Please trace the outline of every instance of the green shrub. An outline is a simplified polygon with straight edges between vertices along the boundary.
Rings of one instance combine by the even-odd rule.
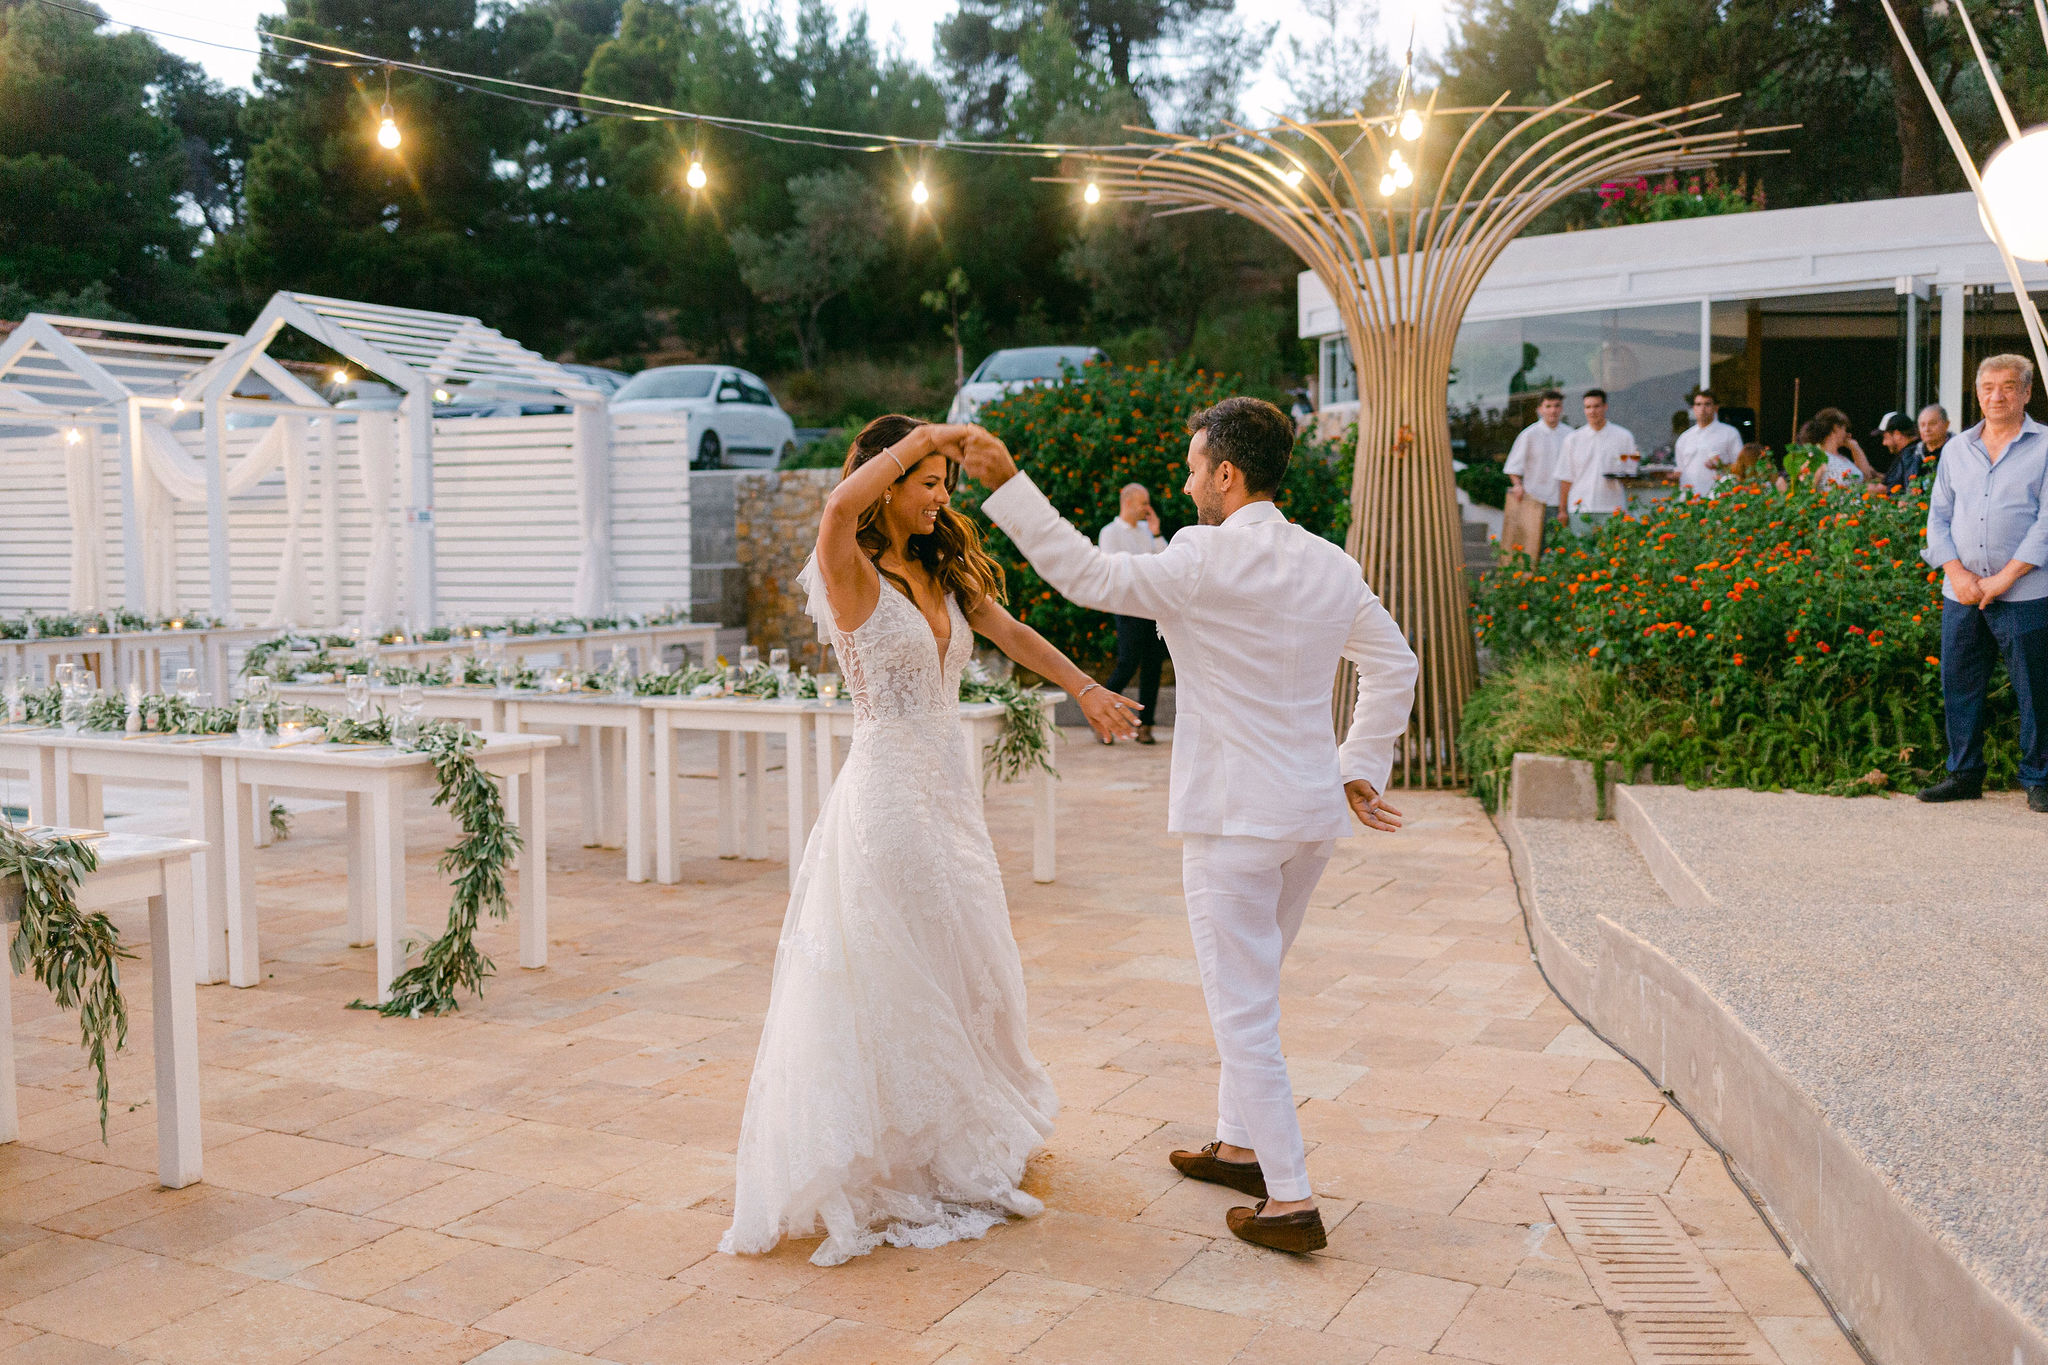
[[[1004,440],[1056,509],[1091,537],[1117,515],[1120,489],[1131,481],[1147,485],[1167,536],[1197,519],[1184,492],[1188,416],[1237,392],[1232,380],[1179,363],[1140,366],[1091,365],[1060,386],[1028,389],[985,406],[977,419]],[[1069,604],[1034,572],[1003,533],[989,527],[989,549],[1009,573],[1010,609],[1085,666],[1098,664],[1114,654],[1114,626],[1110,616]],[[1350,453],[1302,439],[1278,501],[1289,518],[1340,544],[1349,521]],[[959,501],[964,510],[979,513],[980,490],[965,488]]]
[[[1816,491],[1796,484],[1788,494],[1749,484],[1710,500],[1674,499],[1580,539],[1561,535],[1538,565],[1518,554],[1483,577],[1475,603],[1479,637],[1503,666],[1468,704],[1460,745],[1475,772],[1495,772],[1519,748],[1622,763],[1628,772],[1647,762],[1660,780],[1843,793],[1916,785],[1939,767],[1946,751],[1939,680],[1939,578],[1919,560],[1926,510],[1924,485],[1899,498],[1867,489]],[[2010,687],[2002,682],[1993,692],[1992,779],[2010,782],[2015,771]],[[1552,710],[1591,709],[1562,730]]]
[[[1511,483],[1500,459],[1482,456],[1461,462],[1463,466],[1455,472],[1456,485],[1464,491],[1474,504],[1503,509]]]

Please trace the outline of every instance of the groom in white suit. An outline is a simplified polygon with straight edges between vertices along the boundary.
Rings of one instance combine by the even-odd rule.
[[[1272,404],[1240,396],[1192,417],[1186,487],[1201,524],[1181,530],[1163,553],[1146,556],[1104,554],[1061,518],[996,438],[976,428],[958,452],[967,471],[992,490],[983,507],[1049,583],[1079,606],[1156,620],[1175,661],[1177,690],[1168,829],[1184,837],[1184,892],[1203,988],[1221,1063],[1217,1141],[1199,1152],[1175,1152],[1170,1159],[1181,1172],[1262,1198],[1258,1207],[1230,1209],[1227,1225],[1244,1240],[1298,1253],[1322,1248],[1326,1236],[1309,1186],[1303,1144],[1279,1036],[1279,971],[1337,839],[1351,831],[1351,814],[1375,830],[1398,830],[1401,814],[1383,800],[1396,740],[1407,728],[1418,665],[1401,632],[1343,549],[1286,520],[1274,502],[1295,444],[1294,423]],[[1359,666],[1358,700],[1342,749],[1332,735],[1329,703],[1340,657]]]

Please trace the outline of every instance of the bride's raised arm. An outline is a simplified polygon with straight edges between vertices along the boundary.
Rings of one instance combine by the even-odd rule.
[[[965,437],[966,426],[926,423],[914,428],[901,440],[859,465],[837,485],[825,502],[816,545],[816,560],[836,624],[843,631],[857,630],[873,612],[879,597],[879,580],[856,539],[862,515],[894,485],[902,481],[920,461]]]
[[[1096,683],[1069,658],[1034,629],[1021,622],[993,598],[987,596],[967,617],[970,627],[1020,665],[1059,686],[1075,699],[1092,729],[1101,737],[1129,737],[1137,733],[1138,704]]]

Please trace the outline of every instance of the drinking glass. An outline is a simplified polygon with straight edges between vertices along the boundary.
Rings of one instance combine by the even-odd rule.
[[[61,695],[60,710],[60,722],[66,734],[77,734],[82,727],[86,715],[89,693],[83,688],[74,686],[65,688]]]
[[[725,671],[724,681],[726,694],[731,695],[736,693],[745,680],[746,670],[740,665],[728,665]]]
[[[344,680],[345,697],[350,719],[359,724],[366,719],[371,693],[371,683],[368,673],[347,673]]]
[[[261,745],[265,731],[264,708],[262,703],[254,700],[244,700],[237,713],[237,736],[244,745]]]
[[[401,685],[398,696],[399,718],[394,729],[394,741],[403,747],[408,747],[416,743],[420,733],[425,697],[425,689],[421,684],[414,682]]]
[[[53,681],[63,694],[69,694],[74,690],[77,684],[78,669],[75,663],[66,661],[56,663],[53,670]]]
[[[611,671],[611,685],[615,696],[622,699],[630,698],[636,693],[634,664],[630,652],[621,652]]]
[[[263,705],[275,700],[275,691],[271,678],[267,675],[258,673],[250,676],[245,682],[244,693],[245,699]]]
[[[760,666],[760,654],[758,648],[751,645],[743,645],[740,650],[739,666],[745,674],[750,674]]]
[[[816,676],[817,695],[819,700],[827,703],[836,702],[840,694],[841,680],[840,675],[833,673],[821,673]]]
[[[288,703],[280,707],[278,729],[280,739],[286,741],[296,740],[308,730],[306,707],[299,703]]]
[[[176,670],[174,677],[174,691],[179,700],[187,707],[195,710],[200,708],[201,698],[197,669],[188,667]]]

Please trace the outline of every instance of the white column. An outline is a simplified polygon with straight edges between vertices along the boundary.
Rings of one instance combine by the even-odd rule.
[[[1960,428],[1964,422],[1963,405],[1965,378],[1963,374],[1965,286],[1959,284],[1943,285],[1940,290],[1941,322],[1937,376],[1937,400],[1948,413],[1951,423]]]
[[[422,387],[409,394],[404,403],[408,464],[408,534],[407,591],[408,613],[413,630],[423,629],[436,623],[436,572],[433,515],[433,463],[432,444],[433,422],[430,380],[421,380]]]
[[[1702,298],[1700,304],[1698,347],[1698,385],[1702,388],[1711,387],[1712,347],[1712,305],[1710,299]]]
[[[147,614],[142,526],[137,483],[147,474],[142,468],[140,417],[137,401],[131,399],[122,404],[118,421],[119,442],[120,506],[122,537],[122,604],[128,611]]]
[[[218,398],[208,394],[203,409],[202,450],[207,504],[208,538],[209,610],[216,618],[233,623],[231,578],[221,409]]]

